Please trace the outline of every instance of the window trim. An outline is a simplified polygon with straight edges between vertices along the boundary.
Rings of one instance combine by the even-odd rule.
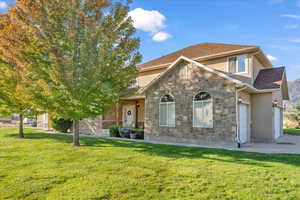
[[[161,96],[159,102],[159,127],[166,127],[175,128],[176,126],[176,104],[175,104],[176,102],[174,96],[171,94],[165,94]],[[161,105],[167,105],[167,116],[169,112],[168,113],[169,109],[169,105],[172,105],[170,104],[174,104],[174,109],[175,121],[174,125],[169,125],[169,121],[167,119],[167,123],[166,125],[162,125],[161,122]],[[170,95],[173,99],[175,101],[171,102],[161,102],[162,98],[167,95]]]
[[[205,92],[207,93],[210,95],[211,99],[209,100],[204,100],[196,101],[194,100],[197,95],[202,92],[203,91],[196,93],[193,97],[193,113],[192,111],[193,116],[192,127],[195,128],[202,128],[213,129],[214,127],[214,102],[213,98],[210,94],[211,93]],[[199,103],[197,102],[211,102],[212,112],[212,125],[210,126],[199,126],[195,125],[195,103]]]

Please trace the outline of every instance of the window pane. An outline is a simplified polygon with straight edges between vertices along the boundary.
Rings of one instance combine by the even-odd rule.
[[[206,127],[211,127],[212,125],[212,102],[205,102],[203,108],[203,114],[204,112],[203,121],[203,126]]]
[[[238,72],[246,72],[246,59],[247,61],[246,56],[238,56],[238,70],[237,68]]]
[[[203,102],[194,102],[194,122],[193,120],[194,127],[198,127],[211,128],[213,127],[213,112],[212,101],[205,102],[205,101]]]
[[[160,104],[160,108],[159,112],[160,111],[159,115],[160,121],[160,125],[165,126],[167,125],[167,104]]]
[[[203,103],[201,102],[195,102],[194,105],[194,126],[197,127],[201,127],[201,122],[203,118]]]
[[[174,127],[175,125],[175,103],[170,103],[172,104],[168,104],[168,117],[169,121],[168,125]]]

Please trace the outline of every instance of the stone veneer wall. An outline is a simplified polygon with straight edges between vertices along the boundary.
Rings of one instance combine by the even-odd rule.
[[[214,145],[212,144],[228,145],[232,146],[235,145],[236,129],[236,115],[235,92],[235,87],[232,82],[212,73],[202,69],[194,64],[181,63],[176,66],[170,71],[166,73],[162,79],[150,87],[146,92],[145,119],[145,139],[166,142],[174,142],[195,144],[204,145]],[[214,124],[213,128],[193,128],[193,109],[193,96],[201,91],[209,92],[213,99],[213,114]],[[176,127],[159,127],[159,106],[160,98],[166,94],[172,94],[175,99]],[[185,66],[187,66],[187,78],[181,75],[183,71],[179,71]]]
[[[84,119],[80,121],[79,130],[80,128],[80,133],[90,135],[103,136],[101,135],[105,136],[107,135],[106,130],[102,128],[102,117],[100,116],[94,119]]]

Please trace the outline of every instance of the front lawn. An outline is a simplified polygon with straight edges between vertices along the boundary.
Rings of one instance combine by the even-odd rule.
[[[299,135],[300,137],[300,129],[295,129],[292,128],[288,129],[284,129],[284,133],[290,135]]]
[[[138,199],[142,200],[153,199],[165,200],[178,199],[192,200],[209,199],[300,199],[300,155],[270,155],[229,151],[225,150],[193,148],[171,146],[88,138],[81,138],[81,142],[85,146],[77,147],[70,146],[72,138],[69,136],[38,133],[32,130],[26,130],[26,139],[17,139],[17,129],[0,129],[0,199],[52,199],[56,200],[71,199],[114,199],[122,199],[127,200]]]

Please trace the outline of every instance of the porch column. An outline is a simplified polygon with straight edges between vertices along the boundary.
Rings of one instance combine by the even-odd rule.
[[[135,103],[136,109],[136,115],[135,113],[136,117],[135,128],[139,128],[138,125],[138,110],[139,106],[138,103],[138,99]]]
[[[115,112],[116,116],[116,119],[117,123],[115,124],[120,125],[119,120],[119,103],[117,103]]]

